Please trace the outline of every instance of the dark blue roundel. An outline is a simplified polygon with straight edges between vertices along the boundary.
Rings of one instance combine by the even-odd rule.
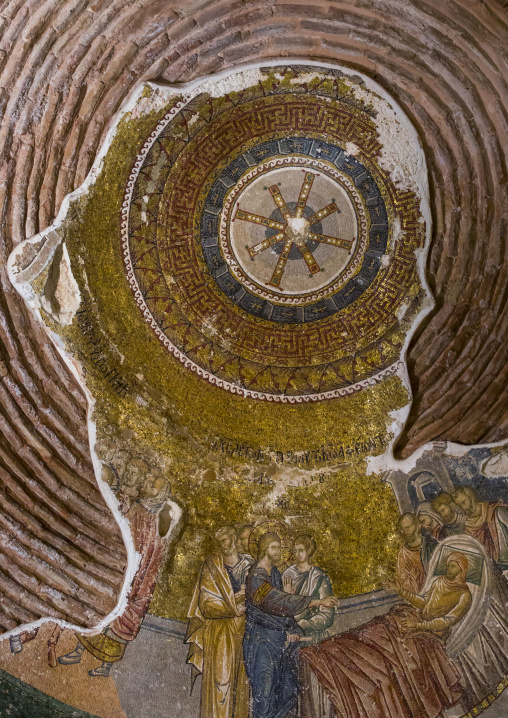
[[[270,140],[251,148],[231,162],[223,171],[208,193],[202,214],[200,238],[203,255],[210,274],[223,294],[240,308],[255,317],[277,323],[298,324],[322,320],[331,317],[356,300],[374,280],[380,268],[380,259],[386,250],[388,238],[388,218],[385,203],[377,185],[369,170],[360,162],[340,147],[324,141],[303,137],[295,137],[282,140]],[[364,199],[369,227],[369,243],[359,272],[334,294],[304,306],[286,306],[260,297],[251,292],[234,277],[220,250],[218,237],[220,217],[227,192],[249,169],[273,158],[293,155],[328,161],[350,179]],[[282,251],[284,241],[280,247],[274,245],[275,252]],[[271,219],[279,220],[279,209]],[[321,233],[317,223],[313,228],[314,232]],[[272,230],[267,229],[266,236],[271,236]],[[295,253],[288,260],[298,257]],[[312,249],[310,240],[308,246]]]

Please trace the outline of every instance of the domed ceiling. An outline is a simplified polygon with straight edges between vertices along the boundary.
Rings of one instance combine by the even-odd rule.
[[[249,75],[229,81],[232,90],[218,97],[196,88],[191,99],[180,99],[155,128],[137,156],[124,196],[122,244],[126,272],[137,303],[163,345],[188,368],[214,385],[243,396],[266,401],[298,403],[338,397],[395,372],[403,337],[417,312],[419,283],[415,250],[424,248],[425,232],[419,197],[412,189],[422,156],[414,135],[403,160],[413,178],[393,177],[387,166],[399,159],[381,144],[374,101],[387,105],[364,89],[354,96],[364,81],[338,71],[293,67],[262,71],[258,85]]]
[[[125,464],[136,455],[170,477],[173,497],[189,518],[183,534],[182,552],[193,552],[205,525],[217,523],[231,500],[238,502],[238,511],[276,520],[306,504],[303,521],[331,529],[334,519],[333,496],[348,474],[351,487],[367,482],[380,519],[391,515],[395,505],[388,486],[367,477],[367,457],[378,456],[380,469],[409,409],[410,391],[403,354],[413,331],[432,305],[423,270],[431,227],[425,162],[418,136],[399,106],[369,79],[339,67],[295,64],[248,69],[202,80],[178,89],[152,84],[141,86],[119,118],[87,183],[67,199],[55,226],[22,244],[9,260],[14,283],[32,305],[41,307],[46,322],[74,362],[93,399],[92,423],[105,480],[118,493]],[[364,560],[384,546],[391,529],[388,519],[373,536],[366,525],[355,538],[355,570],[345,579],[344,592],[365,583]],[[162,610],[182,619],[193,567],[168,563],[173,589],[156,594]],[[343,495],[341,540],[349,541],[356,494]],[[329,494],[330,516],[324,519],[322,499]]]
[[[497,4],[347,6],[275,3],[272,9],[256,1],[248,4],[196,2],[183,9],[93,4],[85,11],[20,11],[10,4],[2,16],[4,85],[10,89],[4,122],[5,256],[19,243],[4,274],[1,334],[3,345],[1,402],[5,440],[0,450],[3,489],[0,623],[9,632],[45,617],[92,633],[123,611],[142,552],[121,496],[128,492],[132,462],[145,462],[151,476],[163,477],[172,508],[168,545],[150,607],[151,615],[174,626],[187,619],[190,597],[204,557],[217,548],[212,537],[219,524],[248,522],[280,532],[287,561],[295,530],[319,536],[317,555],[341,600],[375,591],[396,563],[398,514],[415,510],[437,487],[451,492],[457,484],[473,485],[486,500],[504,501],[505,453],[498,447],[467,450],[438,443],[400,464],[390,454],[397,440],[407,456],[427,440],[500,441],[505,413],[506,359],[503,324],[506,293],[502,246],[506,192],[503,51],[507,25]],[[4,642],[2,666],[64,701],[95,713],[95,692],[32,668]],[[255,63],[199,79],[241,61]],[[109,694],[97,714],[110,716]],[[38,637],[46,661],[48,633]],[[320,61],[284,59],[303,53]],[[29,58],[22,37],[35,49]]]

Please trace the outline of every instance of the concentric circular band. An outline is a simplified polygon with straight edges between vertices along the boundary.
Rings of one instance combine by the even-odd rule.
[[[312,401],[336,396],[350,386],[360,388],[365,380],[378,380],[399,360],[403,324],[415,313],[419,286],[413,249],[424,244],[424,226],[418,222],[418,199],[413,193],[401,192],[376,160],[380,151],[375,124],[367,110],[316,96],[302,96],[296,87],[284,94],[263,94],[254,87],[242,102],[222,103],[210,119],[204,119],[208,100],[196,98],[174,107],[151,136],[132,177],[131,200],[125,196],[129,222],[125,225],[126,269],[141,309],[164,346],[185,365],[218,386],[249,397],[281,401]],[[244,217],[243,203],[250,186],[263,190],[265,212],[242,248],[232,224],[252,222],[252,207]],[[267,179],[266,189],[258,178],[275,176],[278,168],[299,168],[303,170],[300,191],[315,183],[299,210],[300,195]],[[264,249],[273,267],[272,276],[248,271],[246,249],[255,263]],[[402,229],[395,244],[389,244],[394,219]],[[341,232],[347,205],[352,207],[348,233]],[[325,179],[336,188],[322,203]],[[333,232],[330,215],[344,213]],[[249,197],[256,203],[258,190]]]
[[[242,156],[245,168],[236,159],[227,166],[208,194],[201,220],[201,246],[208,269],[225,295],[246,311],[257,316],[269,317],[273,322],[292,323],[307,322],[331,316],[350,304],[373,282],[380,268],[380,258],[386,249],[388,237],[388,218],[383,198],[370,172],[354,157],[346,154],[342,148],[306,137],[277,143],[271,142],[263,143]],[[236,261],[229,242],[229,228],[232,217],[231,213],[238,195],[251,180],[268,168],[300,165],[332,177],[345,188],[354,204],[358,223],[358,244],[353,259],[335,282],[319,291],[303,295],[282,296],[269,287],[261,289],[252,282]],[[282,148],[286,156],[253,166],[249,164],[270,152],[280,154]],[[278,304],[295,306],[294,312],[280,311]],[[233,178],[240,168],[245,170],[235,185]],[[252,301],[252,296],[262,297],[264,302]],[[308,305],[303,311],[297,311],[296,306]]]

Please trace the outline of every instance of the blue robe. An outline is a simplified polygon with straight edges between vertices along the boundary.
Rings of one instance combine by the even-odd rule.
[[[283,592],[282,580],[279,571],[273,566],[270,577],[265,570],[255,565],[248,575],[246,585],[246,626],[243,643],[245,667],[252,691],[253,709],[253,718],[283,718],[297,705],[298,689],[298,661],[299,643],[287,643],[287,633],[304,634],[293,617],[305,611],[311,601],[311,597],[294,595]]]

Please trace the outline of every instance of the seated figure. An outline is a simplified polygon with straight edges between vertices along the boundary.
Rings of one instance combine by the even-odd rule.
[[[303,533],[296,536],[293,545],[294,556],[298,561],[286,569],[282,576],[284,591],[301,596],[308,596],[312,599],[323,599],[334,594],[330,580],[326,572],[312,564],[310,560],[316,549],[316,541],[308,534]],[[308,608],[300,614],[294,617],[304,634],[298,637],[300,641],[306,643],[317,643],[327,637],[326,631],[334,622],[334,608],[320,605],[312,608]]]
[[[464,665],[469,663],[469,647],[481,631],[487,617],[486,592],[491,578],[491,568],[483,547],[469,536],[451,536],[442,542],[432,556],[427,579],[420,594],[404,589],[397,580],[387,587],[396,588],[404,602],[396,606],[386,615],[379,616],[355,629],[347,631],[300,651],[301,711],[302,718],[414,718],[436,718],[453,706],[469,708],[474,699]]]
[[[387,587],[397,590],[400,596],[414,608],[417,612],[410,612],[400,620],[400,625],[405,630],[429,631],[445,639],[449,634],[450,629],[465,616],[471,605],[471,592],[467,585],[466,580],[468,569],[468,557],[456,550],[448,554],[446,575],[438,577],[427,594],[423,596],[404,589],[397,580],[387,583]]]

